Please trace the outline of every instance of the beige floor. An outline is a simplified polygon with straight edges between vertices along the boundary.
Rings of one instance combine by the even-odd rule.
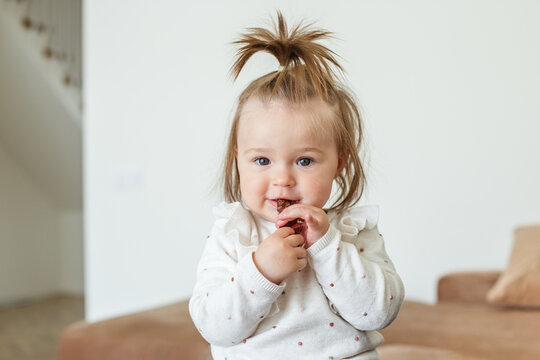
[[[81,297],[63,296],[56,296],[39,301],[0,310],[0,360],[55,360],[57,356],[57,343],[60,332],[68,325],[84,317],[84,301]]]

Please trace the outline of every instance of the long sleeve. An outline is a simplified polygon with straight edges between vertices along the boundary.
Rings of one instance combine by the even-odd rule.
[[[310,264],[314,270],[318,281],[330,302],[331,308],[345,320],[357,329],[366,331],[384,328],[394,320],[398,313],[404,297],[404,288],[402,282],[386,252],[383,239],[377,227],[378,211],[377,207],[360,207],[346,214],[337,223],[331,223],[329,230],[320,240],[308,249]]]
[[[248,214],[238,206],[234,208],[228,207],[225,212],[234,212],[223,217],[218,214],[218,218],[207,240],[197,271],[197,281],[189,305],[190,315],[201,334],[210,344],[226,347],[240,343],[253,334],[260,322],[273,311],[272,306],[285,287],[285,283],[279,286],[268,281],[258,270],[254,264],[251,250],[255,248],[249,244],[251,233]]]

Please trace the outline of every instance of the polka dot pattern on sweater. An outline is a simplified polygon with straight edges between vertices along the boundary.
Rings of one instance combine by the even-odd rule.
[[[216,346],[216,359],[234,359],[236,350],[240,354],[252,352],[272,356],[286,352],[289,356],[299,358],[338,359],[343,357],[343,347],[347,347],[346,355],[352,353],[354,349],[365,349],[364,345],[370,341],[362,331],[349,324],[346,318],[365,327],[375,326],[381,319],[379,306],[372,307],[371,301],[375,296],[378,302],[393,310],[401,296],[399,289],[387,287],[373,295],[364,296],[368,290],[381,284],[380,277],[390,272],[392,266],[383,264],[390,261],[379,244],[383,242],[382,237],[366,220],[365,231],[355,239],[352,226],[362,225],[353,222],[351,228],[344,228],[342,238],[337,237],[342,229],[338,227],[335,237],[326,243],[324,251],[317,252],[308,266],[292,274],[286,283],[272,284],[262,279],[251,261],[253,250],[266,236],[266,227],[240,228],[241,246],[231,247],[230,243],[211,233],[209,244],[217,242],[222,255],[228,248],[229,258],[221,257],[229,263],[236,262],[238,267],[214,267],[213,263],[204,263],[199,269],[201,277],[212,276],[220,279],[219,290],[202,287],[198,297],[203,305],[210,304],[218,309],[202,327],[209,330],[207,337],[222,336],[224,346]],[[286,338],[277,346],[272,345],[268,349],[259,345],[274,339]],[[312,337],[305,320],[321,333],[322,337]],[[325,339],[329,342],[336,338],[344,346],[326,347]],[[237,331],[236,327],[243,328],[256,328],[256,332]],[[224,292],[234,292],[234,297],[225,297]],[[374,272],[367,262],[379,267]],[[351,265],[347,263],[351,260],[360,259]],[[311,301],[319,297],[323,300],[319,302]],[[227,299],[234,299],[229,305]],[[358,235],[362,229],[356,229]],[[255,231],[261,231],[258,237]],[[373,346],[379,346],[373,340]],[[309,343],[303,344],[305,338]],[[354,297],[358,292],[360,296]]]

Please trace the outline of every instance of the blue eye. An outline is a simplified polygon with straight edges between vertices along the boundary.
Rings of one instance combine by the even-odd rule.
[[[264,157],[259,158],[255,159],[255,161],[257,164],[262,166],[269,165],[270,163],[269,159]]]
[[[297,164],[303,167],[308,166],[312,163],[312,160],[308,158],[301,158],[301,159],[297,161]]]

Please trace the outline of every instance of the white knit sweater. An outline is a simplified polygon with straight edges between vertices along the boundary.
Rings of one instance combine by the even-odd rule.
[[[377,206],[366,206],[349,209],[339,216],[334,212],[328,212],[330,224],[328,232],[308,250],[308,266],[279,285],[269,282],[254,265],[252,255],[262,241],[275,231],[275,225],[248,211],[239,203],[223,203],[213,209],[216,221],[207,240],[197,271],[197,281],[189,305],[191,317],[201,334],[211,345],[213,358],[222,360],[265,359],[379,359],[375,348],[383,342],[382,336],[376,331],[389,325],[397,315],[403,301],[404,291],[402,282],[385,250],[383,239],[377,228],[378,210]]]

